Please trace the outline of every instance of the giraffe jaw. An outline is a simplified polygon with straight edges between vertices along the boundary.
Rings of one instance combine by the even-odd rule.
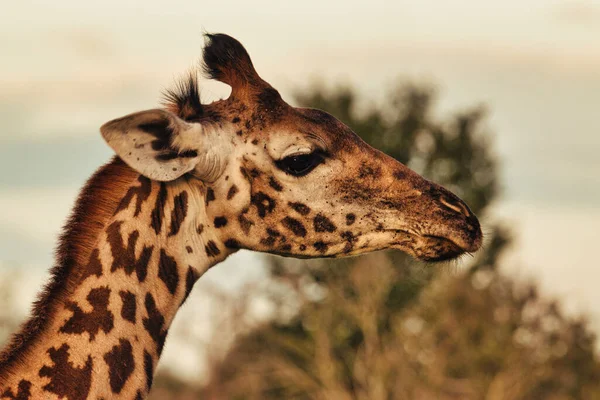
[[[430,262],[440,262],[455,259],[464,254],[477,250],[480,245],[477,239],[471,244],[466,244],[461,245],[451,238],[441,236],[424,234],[422,235],[401,231],[407,238],[393,243],[391,247],[401,250],[419,260]]]
[[[328,251],[322,252],[295,253],[276,249],[271,249],[267,251],[280,256],[304,259],[317,258],[338,258],[355,256],[375,251],[389,249],[397,249],[419,260],[429,262],[439,262],[454,259],[464,254],[477,250],[479,243],[477,238],[473,243],[461,245],[449,238],[440,236],[414,233],[401,229],[387,229],[380,231],[375,231],[358,234],[355,238],[362,243],[349,250],[345,250],[346,242],[329,243]]]

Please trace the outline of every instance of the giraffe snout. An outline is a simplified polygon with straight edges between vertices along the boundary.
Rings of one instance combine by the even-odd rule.
[[[445,236],[465,251],[472,252],[478,250],[481,246],[483,237],[479,220],[463,200],[446,189],[440,186],[435,185],[430,192],[431,197],[446,217],[441,220],[440,232],[444,232]]]

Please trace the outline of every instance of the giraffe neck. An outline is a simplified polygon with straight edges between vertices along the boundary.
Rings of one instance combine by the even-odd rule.
[[[190,187],[184,179],[170,183],[159,183],[128,173],[128,184],[121,185],[121,190],[110,189],[111,183],[106,184],[107,192],[89,193],[96,184],[93,177],[82,193],[69,229],[79,224],[98,223],[95,237],[84,238],[91,246],[81,242],[64,245],[69,238],[63,237],[63,247],[86,254],[70,255],[74,262],[73,266],[64,265],[56,270],[48,291],[39,302],[46,302],[42,310],[25,326],[24,331],[13,340],[12,347],[0,356],[0,399],[32,399],[36,398],[77,400],[107,398],[143,399],[149,391],[154,371],[162,350],[169,327],[178,309],[185,300],[195,281],[209,268],[226,257],[228,253],[206,227],[204,192],[196,186]],[[95,215],[78,215],[86,198],[96,203],[108,202],[111,209],[102,219]],[[116,163],[123,169],[128,168],[116,159],[109,167]],[[109,196],[89,199],[93,194]]]

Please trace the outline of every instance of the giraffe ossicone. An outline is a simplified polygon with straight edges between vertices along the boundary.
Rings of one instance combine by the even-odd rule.
[[[151,388],[154,371],[172,320],[200,275],[240,248],[294,257],[341,257],[394,247],[425,261],[445,260],[479,249],[482,239],[479,222],[463,201],[449,191],[426,180],[402,164],[366,144],[344,124],[321,110],[292,107],[256,73],[246,49],[236,40],[224,34],[209,34],[204,51],[204,70],[208,76],[232,86],[229,98],[202,105],[195,72],[167,93],[165,108],[139,112],[105,123],[100,132],[117,156],[93,175],[82,190],[58,245],[57,260],[50,280],[34,307],[33,314],[0,355],[0,399],[144,399]]]

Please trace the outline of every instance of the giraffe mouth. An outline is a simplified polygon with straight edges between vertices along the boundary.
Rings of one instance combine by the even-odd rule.
[[[437,262],[451,260],[471,251],[472,245],[461,245],[451,238],[437,235],[421,234],[414,233],[403,230],[391,230],[402,237],[392,243],[392,247],[403,251],[422,261],[433,262]]]
[[[432,235],[425,235],[422,237],[426,239],[428,247],[428,251],[423,253],[420,258],[425,261],[436,262],[450,260],[458,257],[463,254],[467,253],[469,249],[461,246],[451,239],[450,238]]]

